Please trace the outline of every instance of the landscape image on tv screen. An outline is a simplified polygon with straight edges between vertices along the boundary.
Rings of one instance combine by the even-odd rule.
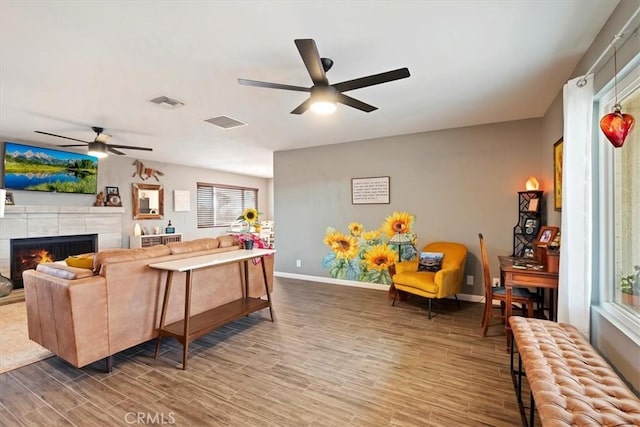
[[[46,148],[23,145],[10,142],[5,142],[4,169],[4,182],[7,189],[50,192],[95,194],[97,190],[97,177],[98,159],[92,156]]]

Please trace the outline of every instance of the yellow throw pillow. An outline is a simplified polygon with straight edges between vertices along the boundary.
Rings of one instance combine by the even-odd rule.
[[[93,270],[93,263],[94,259],[93,255],[80,255],[76,256],[70,256],[65,259],[66,264],[71,267],[90,269]]]

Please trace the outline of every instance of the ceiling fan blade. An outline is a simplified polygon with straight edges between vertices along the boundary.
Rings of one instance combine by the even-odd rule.
[[[85,141],[74,138],[64,136],[50,133],[41,131],[33,131],[36,133],[57,137],[80,142],[87,143],[87,144],[91,141]]]
[[[86,145],[73,144],[71,145],[58,145],[61,147],[86,147]]]
[[[113,148],[113,146],[108,145],[107,148],[109,152],[119,155],[124,155],[126,154],[122,152]]]
[[[302,114],[309,109],[312,103],[311,99],[309,98],[297,107],[292,111],[291,110],[291,114]]]
[[[348,96],[341,93],[336,94],[336,100],[341,103],[360,110],[364,111],[368,113],[378,109],[378,108]]]
[[[295,43],[306,67],[312,80],[315,85],[328,85],[328,81],[314,39],[296,39]]]
[[[403,68],[378,74],[368,76],[331,85],[340,92],[344,92],[365,87],[384,83],[409,77],[410,75],[408,68]]]
[[[111,148],[129,149],[138,150],[149,151],[153,151],[153,149],[152,148],[140,147],[123,145],[109,144],[108,143],[108,147]]]
[[[275,83],[258,81],[238,78],[239,84],[247,86],[251,86],[269,88],[288,90],[306,92],[310,92],[310,88]]]

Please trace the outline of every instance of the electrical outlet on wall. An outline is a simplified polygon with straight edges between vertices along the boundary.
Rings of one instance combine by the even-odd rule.
[[[296,261],[296,267],[300,268],[301,266],[301,261],[302,260],[298,259]]]
[[[493,278],[492,279],[492,286],[495,287],[499,287],[500,285],[500,279],[495,277]]]

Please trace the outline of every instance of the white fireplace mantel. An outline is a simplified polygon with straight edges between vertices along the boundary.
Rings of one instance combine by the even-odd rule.
[[[56,236],[83,234],[98,234],[98,249],[122,248],[122,216],[124,212],[124,207],[67,206],[14,205],[16,206],[6,206],[4,218],[0,218],[0,274],[9,278],[10,270],[10,240],[18,238]]]

